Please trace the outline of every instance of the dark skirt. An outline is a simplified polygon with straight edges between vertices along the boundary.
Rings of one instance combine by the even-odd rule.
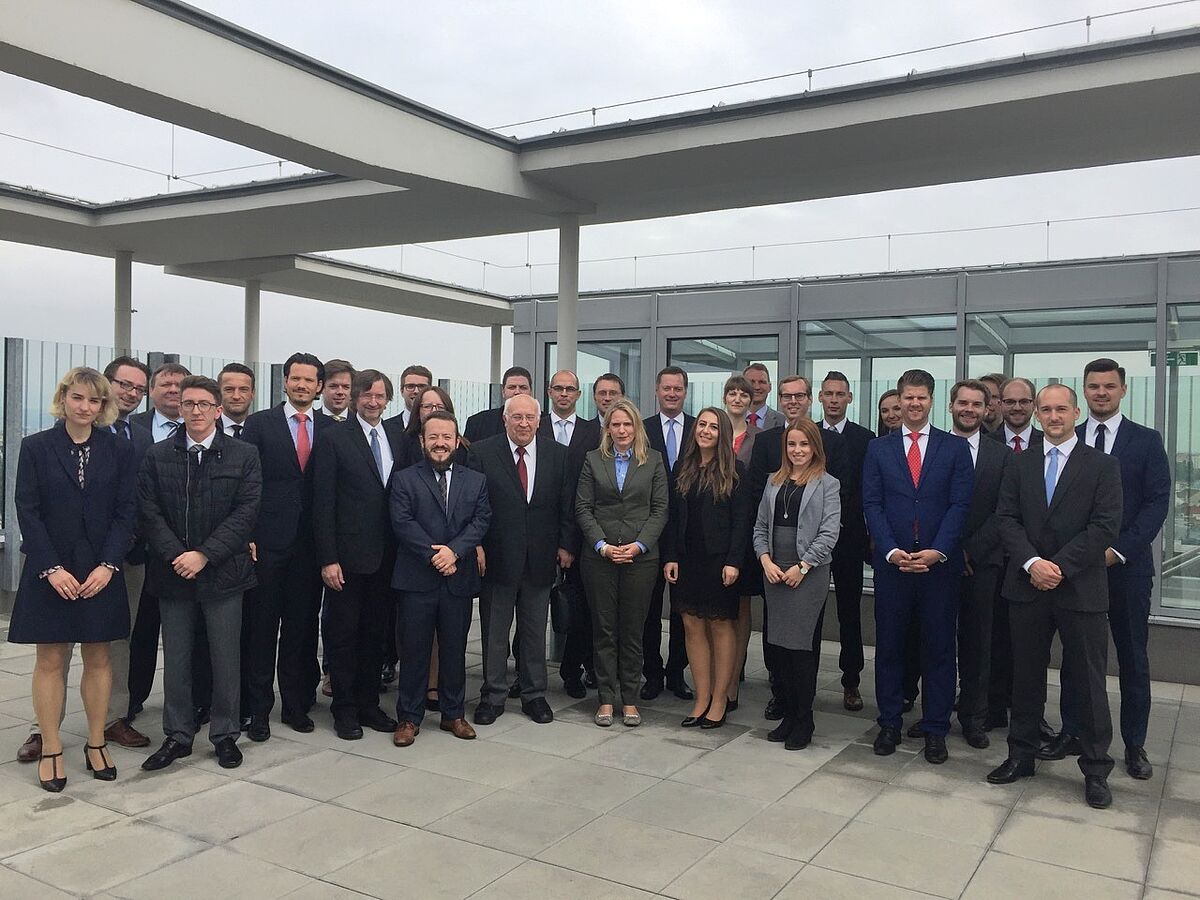
[[[23,571],[11,616],[8,641],[20,644],[58,643],[96,643],[129,639],[130,621],[127,595],[123,572],[114,573],[107,587],[98,595],[90,599],[63,600],[47,581],[26,565]],[[82,585],[91,570],[84,566],[66,566]],[[81,548],[76,558],[93,556],[89,548]]]
[[[709,555],[682,556],[679,560],[679,575],[677,584],[672,587],[670,592],[672,607],[678,613],[686,613],[701,619],[737,620],[739,611],[739,593],[736,585],[727,588],[722,585],[721,573],[726,560],[722,554]]]

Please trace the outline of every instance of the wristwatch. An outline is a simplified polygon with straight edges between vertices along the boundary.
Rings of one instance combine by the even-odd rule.
[[[806,576],[811,571],[811,567],[807,563],[802,561],[799,565],[801,572],[802,576]]]

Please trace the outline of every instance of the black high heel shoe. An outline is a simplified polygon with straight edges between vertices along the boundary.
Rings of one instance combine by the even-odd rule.
[[[711,705],[711,702],[699,716],[689,716],[683,719],[680,725],[685,728],[691,728],[700,727],[702,722],[706,720],[705,718]]]
[[[98,751],[101,755],[101,760],[104,761],[104,751],[107,746],[107,742],[98,746],[94,746],[85,744],[85,757],[86,769],[92,773],[94,778],[98,780],[109,781],[114,781],[117,777],[117,770],[115,765],[109,765],[103,768],[97,769],[92,764],[89,751]]]
[[[63,756],[61,751],[57,753],[49,754],[42,753],[39,757],[39,781],[42,788],[47,791],[55,793],[63,791],[67,782],[66,776],[52,778],[48,780],[40,778],[40,765],[42,760],[47,759],[54,760]],[[52,771],[57,771],[57,763],[52,763]]]
[[[725,714],[724,714],[717,720],[710,719],[706,716],[701,718],[699,724],[699,728],[707,730],[721,727],[725,724],[728,711],[728,706]]]

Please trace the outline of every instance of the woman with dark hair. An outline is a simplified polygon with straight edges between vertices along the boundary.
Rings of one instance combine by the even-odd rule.
[[[691,713],[682,722],[683,727],[717,728],[725,723],[728,693],[734,675],[737,656],[736,624],[741,606],[736,583],[745,559],[753,509],[745,465],[733,456],[731,417],[713,406],[700,410],[676,471],[675,488],[671,493],[669,522],[663,538],[664,577],[671,586],[671,602],[684,623],[688,659],[695,683],[695,702]]]
[[[737,459],[747,466],[750,462],[755,435],[761,431],[760,427],[747,423],[746,416],[752,404],[752,387],[747,379],[741,375],[732,375],[725,383],[723,391],[723,401],[726,413],[732,426],[732,449]]]
[[[783,720],[768,736],[769,741],[784,743],[787,750],[802,750],[811,741],[814,725],[812,710],[819,662],[822,621],[829,584],[832,553],[840,531],[840,484],[827,470],[821,434],[811,419],[800,418],[785,429],[782,464],[769,480],[758,509],[753,542],[764,572],[767,613],[767,642],[775,648],[776,661],[774,673],[778,695],[784,706]]]
[[[749,467],[755,441],[761,430],[758,426],[747,422],[746,416],[752,405],[753,386],[744,376],[735,374],[725,381],[723,396],[725,411],[732,427],[732,449],[737,461],[745,467]],[[739,675],[729,684],[728,710],[737,710],[740,683],[745,664],[752,625],[751,598],[761,592],[761,578],[756,570],[757,560],[749,554],[742,566],[737,592],[740,598],[735,628],[736,651],[735,670]],[[745,547],[750,548],[748,532]],[[747,533],[752,524],[747,522]]]
[[[882,436],[892,433],[901,423],[901,407],[899,390],[891,389],[882,394],[878,401],[878,411],[879,417],[877,427],[877,436]]]

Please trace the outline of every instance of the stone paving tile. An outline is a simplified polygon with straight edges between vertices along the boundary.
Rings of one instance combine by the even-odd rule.
[[[660,778],[666,778],[706,755],[706,751],[677,744],[662,738],[625,733],[612,740],[579,754],[575,758],[586,762]]]
[[[748,798],[687,784],[663,781],[611,811],[614,815],[722,842],[765,808],[766,803]]]
[[[900,900],[921,900],[934,895],[912,891],[888,882],[873,881],[868,879],[811,865],[807,865],[777,896],[777,900],[811,900],[816,897],[822,900]]]
[[[416,769],[398,768],[394,773],[381,780],[340,796],[335,801],[338,805],[408,825],[423,827],[490,794],[496,789],[473,782]]]
[[[1028,860],[991,851],[985,857],[963,895],[963,900],[1026,900],[1030,898],[1088,898],[1092,900],[1138,900],[1141,890],[1140,883],[1120,880]]]
[[[765,900],[772,897],[796,874],[802,864],[737,844],[724,844],[716,848],[663,890],[662,894],[682,900],[726,900],[734,893],[741,900]]]
[[[526,720],[514,727],[488,738],[497,742],[542,753],[565,757],[572,757],[615,737],[611,729],[600,729],[593,724],[588,726],[567,722],[557,721],[547,724],[538,724]]]
[[[253,897],[257,900],[292,896],[294,891],[312,883],[312,879],[293,871],[219,847],[213,847],[113,888],[109,892],[112,896],[132,900],[156,900],[163,898],[205,900],[212,897]]]
[[[40,797],[19,800],[0,806],[0,860],[5,860],[20,852],[61,841],[78,834],[124,819],[120,814],[75,798],[67,794],[48,794],[39,790]]]
[[[779,804],[799,806],[849,818],[856,816],[883,788],[882,784],[874,781],[818,771],[807,778],[779,800]]]
[[[532,857],[591,821],[597,814],[579,807],[528,796],[515,791],[499,790],[426,826],[426,830],[525,857]]]
[[[556,761],[553,766],[537,773],[527,780],[513,785],[510,790],[567,803],[600,813],[607,812],[659,783],[659,779],[574,759]]]
[[[948,841],[968,843],[986,847],[998,832],[1008,813],[1003,807],[957,797],[941,796],[901,787],[888,786],[857,815],[857,820],[905,830]]]
[[[1200,852],[1200,845],[1164,839],[1155,840],[1146,882],[1156,887],[1200,895]]]
[[[356,756],[351,753],[327,750],[308,754],[288,762],[258,771],[250,775],[248,780],[321,801],[327,801],[364,786],[377,783],[397,771],[398,766],[373,759]]]
[[[1092,873],[1139,882],[1143,881],[1150,852],[1151,838],[1146,835],[1016,811],[1007,821],[993,845],[997,851]]]
[[[21,900],[25,898],[43,900],[69,900],[71,895],[27,876],[0,864],[0,897],[11,898],[15,900]]]
[[[496,880],[472,896],[472,900],[525,900],[536,897],[568,897],[572,900],[640,900],[657,896],[625,885],[533,860],[529,860]]]
[[[782,857],[807,863],[845,827],[850,820],[842,816],[791,805],[777,803],[770,806],[751,819],[732,837],[731,842],[761,850]]]
[[[152,809],[139,818],[213,844],[222,844],[315,806],[315,801],[287,792],[244,781],[231,781],[219,787]]]

